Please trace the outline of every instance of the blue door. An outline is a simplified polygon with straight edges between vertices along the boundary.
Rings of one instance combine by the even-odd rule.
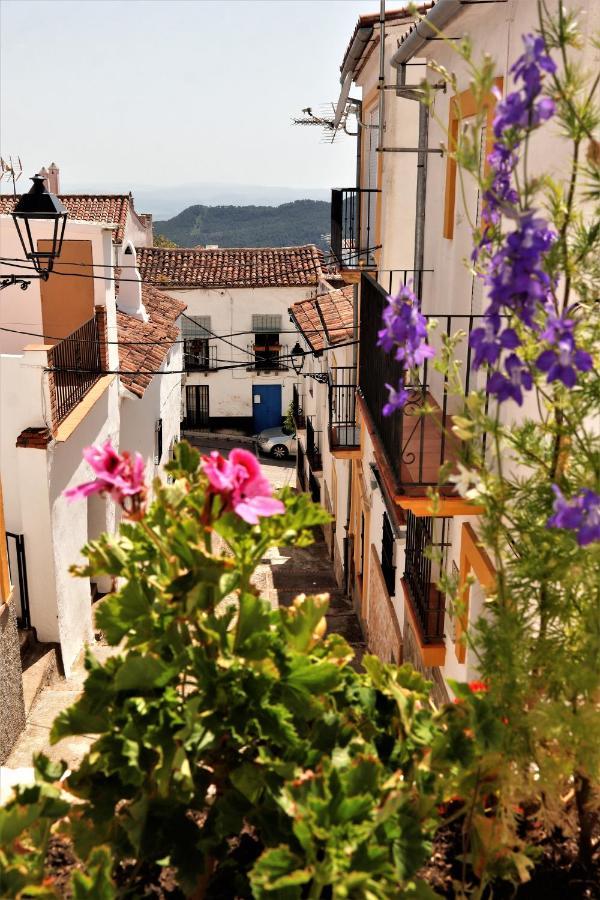
[[[253,425],[255,433],[259,433],[265,429],[281,425],[282,419],[281,395],[282,389],[282,385],[253,385]]]

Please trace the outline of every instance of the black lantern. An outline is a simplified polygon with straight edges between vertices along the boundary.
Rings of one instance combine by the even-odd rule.
[[[305,352],[297,341],[290,354],[292,366],[295,372],[299,375],[303,369],[304,363]]]
[[[67,218],[67,210],[56,196],[47,190],[43,176],[38,174],[32,177],[33,184],[29,192],[22,195],[13,210],[12,214],[26,258],[31,261],[40,278],[46,280],[53,267],[55,259],[60,256]],[[36,241],[32,234],[31,222],[50,223],[52,230],[50,239],[51,245],[48,250],[38,250]]]

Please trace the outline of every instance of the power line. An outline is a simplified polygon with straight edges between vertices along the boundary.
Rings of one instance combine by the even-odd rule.
[[[46,372],[66,372],[76,374],[84,374],[109,375],[113,374],[126,375],[153,375],[190,374],[189,369],[173,369],[165,371],[144,369],[140,370],[124,370],[118,369],[102,371],[65,367],[42,367]],[[209,374],[215,372],[225,371],[240,368],[249,368],[261,370],[261,366],[256,364],[249,367],[248,361],[244,361],[207,370]],[[343,342],[319,351],[305,351],[305,356],[334,351],[341,348],[358,344],[358,339],[353,341]],[[284,360],[292,359],[292,354],[287,354],[277,358],[277,364]],[[268,371],[266,366],[261,371]],[[278,370],[274,367],[273,372]]]

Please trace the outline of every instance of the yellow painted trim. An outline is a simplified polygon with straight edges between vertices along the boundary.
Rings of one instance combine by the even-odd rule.
[[[65,442],[73,433],[81,423],[97,401],[105,392],[117,376],[114,374],[110,374],[99,379],[85,395],[72,411],[60,424],[56,429],[53,436],[57,442]]]
[[[460,497],[441,497],[435,502],[427,497],[412,497],[404,495],[396,495],[395,500],[396,504],[405,510],[411,511],[416,517],[438,517],[471,516],[479,515],[484,511],[482,507],[474,504]]]
[[[446,648],[444,643],[436,644],[425,644],[422,642],[420,629],[413,612],[410,598],[404,580],[402,583],[404,598],[405,612],[409,619],[416,640],[423,665],[429,667],[439,667],[445,665],[446,653]]]
[[[453,156],[457,145],[459,124],[462,119],[470,117],[486,110],[486,148],[485,153],[486,159],[492,148],[493,140],[492,122],[496,103],[496,95],[490,91],[478,105],[470,88],[455,95],[450,99],[448,131],[449,149],[446,166],[443,230],[443,236],[447,239],[453,239],[456,196],[457,166],[456,160]],[[504,81],[502,77],[497,77],[494,81],[494,86],[502,93]]]
[[[470,586],[468,582],[468,577],[471,571],[486,591],[495,585],[496,571],[492,562],[487,553],[478,540],[473,528],[469,523],[463,523],[461,534],[459,580],[459,592],[462,596],[464,604],[464,613],[457,619],[455,638],[455,648],[457,659],[460,663],[464,663],[466,658],[466,646],[462,638],[467,628],[469,615]]]

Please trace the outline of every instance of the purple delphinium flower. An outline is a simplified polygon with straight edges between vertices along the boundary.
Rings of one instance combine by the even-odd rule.
[[[505,374],[499,371],[494,372],[488,381],[488,391],[497,397],[499,402],[503,402],[511,397],[520,407],[523,402],[523,390],[530,390],[533,383],[532,377],[527,367],[515,353],[509,355],[505,361]]]
[[[561,528],[577,532],[577,539],[580,546],[585,546],[600,539],[600,496],[591,489],[583,488],[568,501],[558,487],[554,485],[552,486],[555,496],[553,509],[555,514],[547,520],[547,527]]]
[[[418,301],[409,285],[403,285],[396,295],[388,297],[388,304],[384,311],[382,316],[385,327],[378,332],[378,344],[387,352],[391,352],[396,347],[395,358],[408,369],[422,364],[425,359],[434,355],[434,350],[426,343],[427,337],[427,322],[425,317],[420,313]]]
[[[494,365],[498,360],[503,349],[514,349],[521,343],[513,328],[506,328],[501,332],[501,316],[490,313],[484,317],[482,326],[475,329],[471,332],[470,344],[474,350],[473,363],[474,368],[478,368],[485,363]]]
[[[397,390],[391,384],[385,383],[389,393],[388,401],[384,406],[382,410],[383,415],[387,417],[404,407],[409,397],[409,393],[400,382]]]
[[[593,363],[591,355],[585,351],[577,349],[573,332],[574,324],[573,320],[551,314],[548,319],[545,330],[540,336],[556,346],[541,352],[536,361],[536,365],[539,370],[547,373],[547,379],[548,383],[559,380],[568,388],[572,388],[577,382],[577,370],[584,372],[589,371],[592,367]]]

